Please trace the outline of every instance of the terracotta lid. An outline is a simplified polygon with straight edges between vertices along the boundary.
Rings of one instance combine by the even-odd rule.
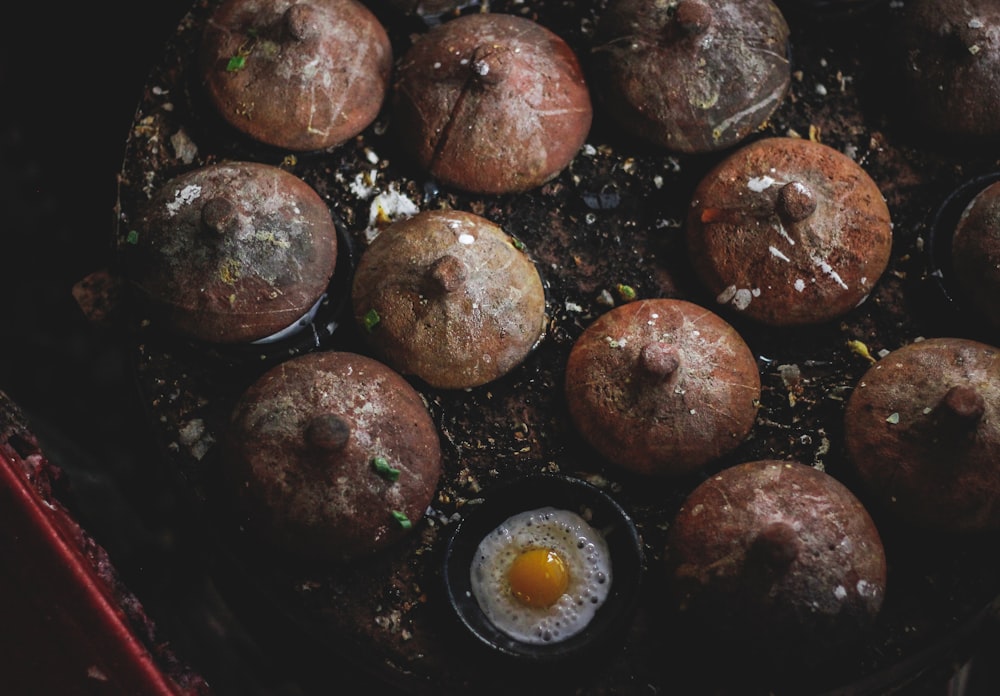
[[[955,279],[968,297],[972,306],[990,323],[995,330],[1000,330],[1000,306],[996,303],[1000,293],[1000,204],[1000,181],[986,187],[976,195],[964,210],[955,228],[951,243],[951,257]]]
[[[524,360],[542,338],[547,324],[545,290],[534,263],[499,226],[476,214],[458,211],[425,211],[410,218],[395,222],[378,235],[360,258],[354,278],[352,297],[354,314],[369,344],[384,361],[404,374],[415,375],[436,388],[469,388],[500,378]]]
[[[606,458],[624,468],[642,474],[673,476],[688,474],[734,450],[748,436],[755,422],[761,387],[759,372],[752,352],[735,329],[711,311],[690,302],[674,299],[649,299],[624,304],[602,315],[584,331],[571,350],[566,367],[565,388],[570,414],[579,433]]]
[[[974,531],[1000,529],[1000,406],[1000,349],[968,338],[930,338],[901,347],[882,358],[863,375],[847,402],[844,437],[849,457],[864,483],[892,515],[909,523],[943,531]]]
[[[615,0],[602,14],[594,50],[594,84],[604,109],[630,133],[674,151],[696,153],[718,150],[731,146],[758,130],[783,101],[790,86],[791,72],[788,56],[789,29],[781,12],[770,0],[683,0],[671,3],[636,0]]]
[[[202,71],[208,95],[225,121],[248,136],[263,143],[297,151],[317,150],[336,146],[364,130],[377,116],[387,92],[392,65],[392,49],[385,29],[365,6],[354,0],[305,0],[301,2],[254,0],[227,0],[215,10],[206,26],[201,49]]]
[[[325,351],[292,358],[267,371],[241,397],[232,414],[224,455],[230,480],[253,532],[288,554],[317,560],[337,560],[368,555],[395,543],[415,531],[433,497],[442,469],[440,446],[436,428],[419,393],[399,374],[371,358],[350,353]]]
[[[537,187],[559,174],[575,156],[589,133],[592,117],[591,97],[576,55],[561,37],[529,18],[497,13],[465,15],[439,25],[420,37],[400,61],[394,94],[394,122],[400,144],[425,171],[450,186],[467,191],[495,194],[518,192]]]
[[[892,244],[892,227],[888,207],[876,183],[859,164],[837,150],[817,142],[791,137],[761,139],[732,153],[703,178],[694,192],[686,226],[687,244],[696,273],[720,306],[731,308],[763,324],[782,326],[817,324],[839,317],[865,300],[888,265]]]
[[[738,650],[786,667],[792,658],[813,659],[816,651],[851,645],[868,635],[882,609],[887,589],[888,571],[886,553],[876,525],[862,502],[842,483],[828,473],[795,461],[757,460],[731,466],[703,481],[688,497],[670,525],[664,557],[670,599],[684,626],[713,650],[736,645]]]
[[[905,105],[905,120],[938,134],[970,142],[996,142],[1000,137],[1000,91],[995,82],[1000,69],[1000,5],[994,0],[916,0],[909,3],[898,26],[894,28],[896,62],[900,69],[903,96],[899,102]]]
[[[248,162],[233,162],[206,166],[178,176],[157,190],[121,244],[127,274],[139,293],[168,329],[184,336],[213,343],[244,343],[266,338],[295,324],[321,300],[336,266],[338,235],[327,204],[310,186],[296,176],[274,166]]]

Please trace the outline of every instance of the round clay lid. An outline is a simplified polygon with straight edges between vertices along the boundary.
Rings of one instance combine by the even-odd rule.
[[[674,299],[646,299],[622,305],[601,316],[584,331],[570,351],[565,374],[565,387],[570,416],[581,435],[608,460],[640,474],[671,476],[688,474],[734,450],[749,435],[755,421],[761,389],[760,376],[754,356],[737,331],[711,311],[690,302]]]
[[[434,387],[444,388],[470,388],[500,378],[523,361],[542,338],[547,324],[545,287],[533,262],[498,225],[476,214],[458,211],[426,211],[396,222],[380,233],[361,256],[355,273],[352,294],[353,313],[368,342],[382,360],[404,374],[415,375]]]
[[[1000,529],[1000,403],[1000,349],[974,340],[947,337],[922,340],[896,349],[874,364],[862,377],[849,398],[845,414],[845,442],[851,462],[872,494],[898,519],[921,527],[949,532]]]
[[[687,498],[670,525],[664,557],[670,596],[683,621],[707,639],[714,650],[723,641],[768,657],[808,656],[817,649],[854,642],[865,635],[881,612],[887,587],[887,560],[881,537],[866,507],[844,484],[827,473],[795,461],[759,460],[734,465],[703,481]]]
[[[122,245],[125,272],[149,307],[161,318],[168,329],[188,337],[214,343],[244,343],[263,339],[291,326],[311,310],[323,296],[335,269],[337,256],[337,232],[329,208],[315,190],[294,175],[274,166],[248,162],[232,162],[205,166],[175,177],[156,191]]]
[[[618,0],[610,4],[601,17],[594,55],[594,75],[603,108],[624,128],[646,140],[678,152],[699,153],[728,148],[758,130],[785,99],[791,79],[788,51],[789,28],[782,14],[771,0],[685,0],[669,3],[634,0]]]
[[[703,178],[695,189],[686,225],[687,244],[692,263],[700,279],[720,305],[730,307],[763,324],[778,326],[819,324],[841,316],[865,300],[888,265],[892,244],[892,227],[888,207],[877,185],[857,162],[827,145],[804,139],[779,137],[760,140],[745,146],[728,156]]]
[[[394,96],[394,124],[401,147],[410,153],[419,166],[447,185],[467,191],[496,194],[518,192],[542,185],[566,167],[582,146],[591,126],[592,104],[577,57],[563,39],[531,19],[497,13],[463,15],[438,26],[418,38],[399,64]]]
[[[393,60],[391,44],[383,26],[365,6],[355,0],[304,0],[300,2],[260,0],[228,0],[216,8],[207,24],[201,46],[202,73],[208,96],[223,119],[247,136],[266,144],[295,151],[319,150],[336,146],[361,132],[377,117],[387,93]]]
[[[251,528],[278,548],[296,556],[322,560],[337,560],[367,555],[395,543],[415,530],[433,497],[443,467],[437,431],[421,396],[397,372],[370,358],[352,353],[325,351],[292,358],[267,371],[243,394],[232,413],[224,451],[227,473]]]
[[[996,302],[1000,294],[1000,205],[1000,181],[986,187],[976,195],[964,210],[955,228],[951,243],[951,259],[956,281],[960,285],[974,307],[996,329],[1000,329],[1000,305]]]
[[[904,96],[899,102],[906,105],[905,118],[938,134],[969,142],[996,142],[1000,137],[1000,89],[996,77],[1000,72],[1000,5],[994,0],[916,0],[910,2],[894,34],[897,38],[896,56],[901,69]]]

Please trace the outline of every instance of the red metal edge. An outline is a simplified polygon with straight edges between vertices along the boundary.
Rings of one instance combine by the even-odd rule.
[[[46,459],[23,422],[19,409],[0,391],[0,660],[3,664],[5,693],[21,694],[179,696],[208,693],[207,686],[199,677],[184,676],[185,688],[167,676],[137,632],[150,626],[136,598],[121,585],[106,553],[51,494],[53,479],[60,471]]]

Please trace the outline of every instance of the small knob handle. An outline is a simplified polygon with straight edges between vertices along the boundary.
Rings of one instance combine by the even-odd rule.
[[[318,449],[329,451],[337,451],[343,449],[349,440],[351,431],[349,423],[345,419],[335,414],[325,413],[313,417],[306,426],[305,433],[305,438],[308,444]]]
[[[810,188],[801,182],[794,181],[784,185],[779,191],[776,202],[776,210],[781,217],[791,222],[800,222],[811,216],[816,210],[817,202],[814,194]]]

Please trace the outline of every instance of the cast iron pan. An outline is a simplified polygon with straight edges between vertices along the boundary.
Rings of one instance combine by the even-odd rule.
[[[726,668],[733,656],[692,654],[683,635],[663,620],[660,569],[666,528],[688,491],[719,468],[756,458],[794,459],[826,469],[866,500],[846,459],[841,440],[844,401],[871,361],[848,346],[860,340],[874,357],[925,336],[977,334],[978,321],[959,319],[952,302],[943,300],[926,244],[931,221],[951,193],[967,181],[993,172],[990,153],[961,151],[934,137],[908,131],[893,90],[891,29],[905,7],[872,2],[832,23],[818,22],[807,11],[791,14],[793,91],[758,136],[799,134],[851,153],[882,189],[894,222],[894,245],[889,268],[868,300],[839,321],[807,329],[764,329],[717,308],[743,335],[758,359],[764,389],[754,434],[727,459],[685,480],[651,481],[624,474],[589,450],[574,431],[561,396],[563,370],[569,349],[586,326],[623,298],[618,289],[629,285],[638,297],[678,297],[716,308],[688,271],[681,232],[692,189],[724,154],[679,157],[633,142],[597,113],[587,147],[550,184],[518,196],[480,196],[446,190],[400,157],[388,109],[357,138],[330,152],[289,155],[245,140],[214,116],[201,94],[195,58],[200,31],[217,0],[199,0],[182,20],[149,76],[122,166],[116,239],[122,239],[148,191],[181,172],[222,159],[247,159],[285,166],[325,197],[358,255],[364,251],[369,214],[377,192],[399,192],[422,209],[446,206],[481,213],[524,242],[546,280],[552,316],[545,339],[521,366],[496,383],[458,392],[435,390],[414,379],[439,427],[446,465],[437,497],[411,540],[367,561],[331,567],[308,566],[259,545],[242,531],[217,465],[220,436],[236,398],[266,367],[288,356],[278,351],[227,352],[178,340],[146,322],[141,306],[126,314],[139,392],[161,437],[160,450],[205,527],[206,559],[242,619],[314,684],[377,684],[406,693],[504,693],[522,689],[482,656],[449,603],[441,566],[453,531],[506,484],[525,476],[556,472],[596,487],[629,516],[642,543],[641,585],[635,611],[619,643],[593,657],[587,669],[538,683],[552,689],[587,694],[705,693],[876,694],[899,686],[966,651],[990,619],[1000,583],[995,537],[952,537],[902,528],[874,504],[870,508],[887,548],[890,584],[880,622],[860,644],[819,656],[808,670],[790,664],[781,673],[751,678]],[[489,9],[531,16],[566,39],[585,63],[604,2],[500,1]],[[398,57],[429,22],[371,2],[388,30]],[[345,315],[305,350],[366,350],[362,337]],[[341,265],[331,285],[331,307],[342,308],[351,263]],[[361,195],[349,185],[357,173],[376,170],[376,192]],[[193,158],[179,160],[170,144],[174,137],[197,146]],[[788,364],[800,368],[793,400],[781,368]]]

